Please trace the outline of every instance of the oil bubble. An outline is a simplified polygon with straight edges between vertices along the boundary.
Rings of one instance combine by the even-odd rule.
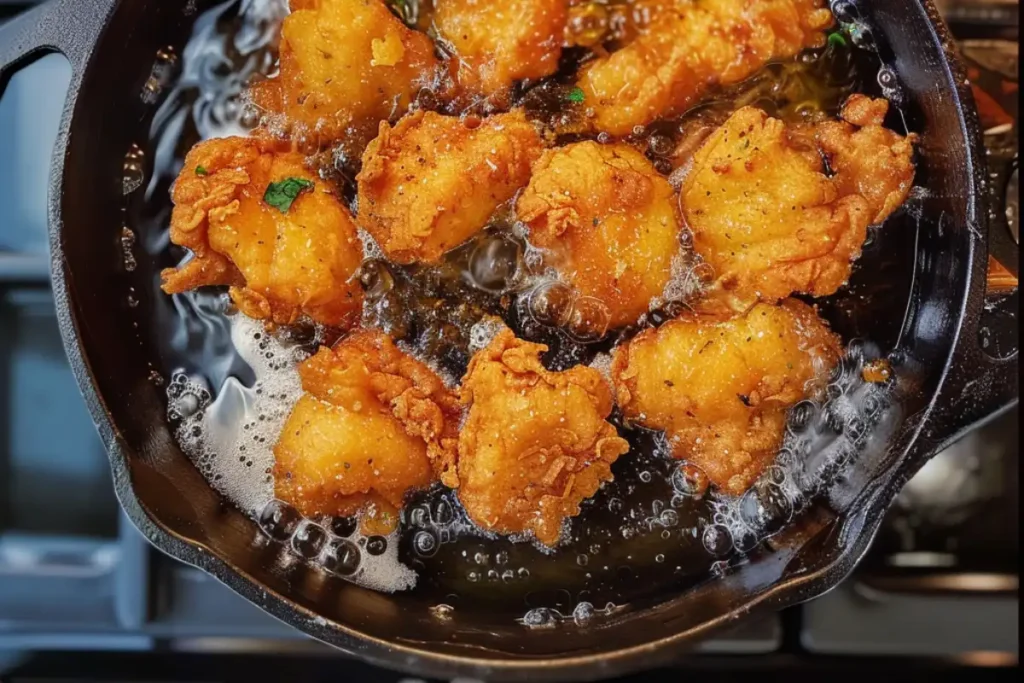
[[[574,621],[577,626],[582,627],[588,625],[593,619],[595,615],[595,607],[590,603],[584,601],[577,604],[573,611],[572,616]]]
[[[332,538],[327,544],[321,558],[321,563],[327,571],[343,576],[351,576],[357,571],[361,562],[361,554],[357,546],[349,540],[338,538]]]
[[[651,154],[660,157],[666,157],[672,154],[675,148],[675,144],[670,136],[662,134],[655,133],[648,136],[648,148]]]
[[[610,313],[607,307],[598,299],[591,297],[580,297],[573,302],[567,325],[570,337],[579,342],[588,343],[599,341],[606,335],[610,320]]]
[[[386,552],[388,545],[387,539],[382,536],[372,536],[367,539],[366,548],[367,553],[373,556],[378,556]]]
[[[777,531],[792,518],[793,510],[793,503],[780,486],[766,481],[762,479],[744,494],[740,500],[739,509],[740,521],[745,525],[747,529],[757,534],[769,534]]]
[[[817,412],[817,407],[813,402],[805,400],[798,403],[789,411],[788,418],[789,429],[799,434],[810,426]]]
[[[436,553],[439,543],[436,535],[432,532],[428,530],[424,530],[416,533],[413,540],[413,545],[416,553],[423,557],[431,557]]]
[[[386,264],[381,259],[368,259],[361,264],[358,273],[358,278],[367,295],[371,297],[380,297],[394,289],[395,283],[394,277]]]
[[[516,242],[502,235],[488,235],[481,240],[471,254],[467,273],[470,283],[476,287],[485,291],[499,293],[507,291],[511,288],[519,275],[523,252],[522,247]]]
[[[452,619],[456,608],[446,604],[439,604],[430,607],[429,610],[432,616],[440,621],[446,622]]]
[[[681,495],[699,498],[703,497],[710,485],[710,481],[706,473],[698,466],[691,463],[684,463],[673,472],[671,478],[673,489]]]
[[[291,539],[291,546],[294,551],[301,556],[307,558],[313,558],[317,556],[327,539],[327,533],[325,529],[319,525],[308,522],[303,522],[298,528]]]
[[[529,610],[520,620],[522,624],[531,629],[550,629],[555,627],[558,622],[558,615],[552,610],[548,608],[540,607]]]
[[[705,549],[713,556],[720,557],[727,555],[732,550],[733,544],[732,537],[728,529],[724,525],[717,524],[706,527],[702,535],[702,542]]]
[[[302,517],[297,510],[285,502],[278,500],[271,500],[261,511],[258,521],[260,528],[270,537],[279,541],[286,541],[290,538]]]
[[[551,327],[564,327],[569,321],[573,307],[573,292],[569,287],[562,283],[556,281],[542,284],[537,287],[530,293],[528,303],[529,310],[534,320],[543,325]]]

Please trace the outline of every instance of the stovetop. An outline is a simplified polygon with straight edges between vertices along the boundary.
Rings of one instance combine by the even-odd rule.
[[[416,680],[352,662],[264,614],[206,575],[155,552],[120,513],[110,482],[106,457],[65,361],[47,282],[45,197],[49,157],[70,72],[62,57],[48,55],[13,76],[0,101],[0,680],[36,680],[88,676],[93,680],[229,680],[251,675],[317,681],[333,670],[363,681]],[[1014,409],[940,454],[907,486],[860,570],[837,590],[811,603],[753,623],[708,642],[674,668],[629,680],[677,680],[679,670],[828,673],[839,668],[860,673],[901,671],[902,679],[923,675],[931,681],[958,673],[952,666],[1016,665],[1018,653],[1018,409]],[[972,79],[979,86],[992,170],[1008,203],[1004,228],[1017,240],[1017,1],[940,2],[971,61]],[[1016,277],[990,277],[990,288],[1012,295]],[[0,0],[0,20],[31,3]]]

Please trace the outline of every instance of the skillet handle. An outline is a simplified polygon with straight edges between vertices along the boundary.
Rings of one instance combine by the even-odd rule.
[[[1012,234],[1007,209],[1015,213],[1019,197],[1015,179],[1019,160],[1015,154],[1011,159],[990,159],[988,252],[982,249],[972,279],[972,296],[968,306],[948,377],[941,390],[937,410],[931,422],[934,427],[929,452],[937,453],[966,434],[1013,407],[1019,402],[1019,335],[1018,238]]]
[[[4,88],[7,80],[13,72],[35,58],[53,52],[61,53],[70,61],[74,75],[73,84],[78,81],[95,44],[112,10],[119,0],[51,0],[29,10],[0,26],[0,94]],[[69,92],[69,102],[75,95],[73,90]]]

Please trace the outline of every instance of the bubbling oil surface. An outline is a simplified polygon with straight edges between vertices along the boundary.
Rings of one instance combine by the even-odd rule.
[[[269,537],[287,545],[291,553],[336,575],[380,591],[411,589],[424,598],[439,622],[480,604],[529,628],[587,625],[658,594],[682,591],[742,561],[829,488],[869,442],[889,435],[900,418],[890,385],[864,382],[861,366],[884,355],[881,346],[854,340],[821,398],[794,407],[779,460],[743,497],[729,498],[710,490],[700,469],[671,460],[665,436],[612,419],[633,448],[613,466],[614,479],[583,505],[581,514],[567,522],[562,543],[555,551],[521,539],[490,536],[470,523],[455,494],[439,486],[412,495],[401,515],[399,530],[388,537],[362,537],[354,519],[302,519],[295,509],[273,498],[273,447],[284,419],[301,392],[295,364],[339,335],[309,324],[274,334],[233,311],[223,291],[213,289],[166,297],[153,281],[156,341],[167,377],[168,417],[184,450],[217,490],[257,521]],[[368,236],[359,278],[366,292],[363,324],[381,328],[455,385],[472,356],[505,324],[522,337],[550,345],[544,363],[556,370],[586,363],[608,376],[610,349],[640,329],[667,321],[712,277],[691,254],[683,234],[676,277],[655,309],[629,329],[607,332],[600,305],[578,301],[527,240],[509,205],[496,212],[487,229],[433,266],[397,266],[386,261]],[[244,133],[259,122],[242,95],[248,78],[274,71],[277,28],[285,13],[283,0],[229,0],[199,15],[181,59],[172,63],[178,80],[160,95],[143,151],[152,167],[143,193],[132,194],[127,217],[142,249],[164,267],[178,264],[184,254],[168,240],[169,190],[188,149],[201,139]],[[845,96],[854,91],[876,93],[885,86],[873,51],[831,40],[828,48],[803,54],[795,63],[770,65],[746,83],[714,94],[708,102],[674,120],[656,123],[627,137],[670,179],[708,131],[741,105],[754,104],[790,121],[836,115]],[[572,124],[582,114],[564,96],[584,52],[569,49],[560,73],[548,81],[520,89],[516,101],[563,143],[579,137]],[[322,177],[353,197],[351,151],[345,150],[343,167],[320,168]],[[341,158],[336,150],[313,150],[311,163]],[[632,2],[611,2],[610,16],[621,16]],[[412,2],[410,24],[429,20]],[[846,34],[864,36],[850,17]],[[619,27],[611,40],[627,38],[629,27]],[[433,106],[428,96],[413,106]]]

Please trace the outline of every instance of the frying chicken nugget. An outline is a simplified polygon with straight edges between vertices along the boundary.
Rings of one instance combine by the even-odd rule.
[[[672,260],[680,253],[678,202],[670,185],[641,153],[626,144],[600,145],[590,140],[545,152],[535,166],[529,185],[517,201],[518,218],[529,227],[531,243],[550,252],[551,263],[579,294],[599,300],[610,311],[609,327],[628,325],[649,310],[651,300],[662,295],[672,276]]]
[[[816,141],[829,160],[840,195],[861,195],[867,202],[871,212],[870,223],[875,224],[881,223],[903,204],[910,192],[915,174],[913,159],[914,136],[905,137],[882,126],[890,105],[886,99],[875,99],[855,93],[845,102],[842,113],[843,121],[829,121],[817,124]]]
[[[751,485],[775,457],[783,438],[787,409],[810,395],[809,388],[826,378],[831,367],[839,361],[840,343],[812,308],[792,298],[777,306],[759,304],[741,317],[726,319],[689,312],[657,329],[649,329],[615,351],[612,372],[618,403],[625,416],[644,426],[666,431],[674,458],[688,460],[704,469],[710,481],[729,494],[739,495]]]
[[[832,25],[833,19],[823,0],[703,0],[695,3],[678,3],[668,11],[663,10],[641,35],[625,47],[594,62],[584,69],[578,82],[594,115],[593,124],[596,129],[616,135],[625,135],[656,120],[681,114],[694,104],[715,85],[730,85],[744,80],[770,61],[791,58],[804,48],[822,46],[825,41],[824,31]]]
[[[455,79],[464,91],[487,97],[505,97],[517,80],[540,79],[557,71],[568,14],[568,0],[506,0],[500,3],[489,0],[435,0],[434,23],[440,35],[452,48],[455,56]]]
[[[695,156],[682,188],[682,210],[694,237],[694,248],[714,270],[718,280],[707,301],[701,304],[705,309],[743,311],[756,301],[776,302],[796,292],[822,297],[836,292],[850,276],[853,261],[859,256],[870,224],[882,221],[907,197],[913,181],[913,141],[881,128],[877,112],[888,106],[884,100],[876,100],[876,115],[869,119],[854,117],[869,124],[859,130],[852,123],[828,122],[811,129],[792,128],[754,108],[742,108],[708,139]],[[863,108],[868,98],[852,97],[843,114]],[[825,152],[836,175],[829,178],[820,152]]]
[[[230,295],[241,311],[253,318],[283,324],[293,323],[302,313],[327,325],[347,328],[359,319],[363,292],[353,277],[362,260],[362,248],[351,216],[329,187],[304,167],[302,156],[285,150],[277,142],[258,138],[226,138],[201,142],[190,151],[174,187],[170,234],[172,242],[192,250],[194,258],[178,268],[162,271],[163,290],[171,295],[206,285],[231,285]]]
[[[446,252],[462,243],[484,228],[494,211],[528,183],[531,165],[542,151],[540,136],[520,111],[488,117],[481,122],[443,116],[433,112],[417,111],[403,118],[393,127],[382,121],[379,136],[369,144],[363,156],[363,167],[358,177],[359,224],[375,238],[389,258],[397,263],[436,262]]]
[[[474,355],[460,390],[461,400],[469,411],[459,437],[457,470],[441,480],[458,491],[458,496],[472,520],[482,528],[504,534],[531,532],[542,543],[551,547],[558,542],[564,520],[579,513],[580,502],[594,495],[603,482],[612,480],[611,465],[629,449],[628,443],[617,435],[616,429],[606,420],[612,408],[612,393],[602,376],[592,368],[578,366],[564,372],[549,372],[541,363],[540,356],[548,347],[519,340],[510,330],[505,329],[483,350]]]
[[[429,486],[454,463],[461,409],[455,396],[429,367],[400,351],[381,331],[359,330],[331,349],[325,347],[298,367],[305,392],[291,412],[275,447],[276,495],[307,516],[325,515],[348,516],[366,508],[381,526],[393,522],[407,492]]]
[[[418,91],[435,79],[438,65],[432,42],[427,36],[409,28],[380,0],[291,0],[292,13],[285,18],[281,30],[279,75],[251,87],[252,101],[264,110],[284,115],[288,121],[300,124],[317,142],[324,144],[354,133],[368,141],[380,120],[390,118],[405,111]]]

